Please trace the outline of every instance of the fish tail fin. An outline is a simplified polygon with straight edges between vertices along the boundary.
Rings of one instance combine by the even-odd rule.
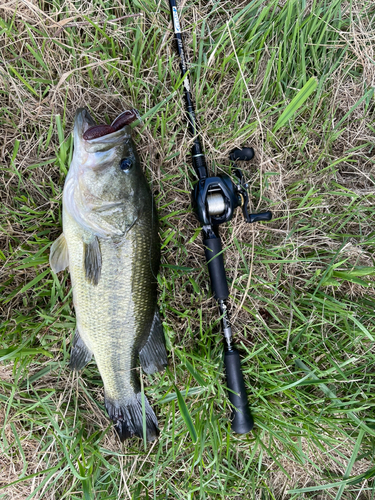
[[[127,399],[122,401],[116,401],[106,397],[105,401],[105,405],[109,416],[115,425],[115,428],[122,442],[126,439],[135,435],[143,439],[143,423],[142,400],[142,395],[140,392]],[[144,396],[146,435],[147,441],[153,441],[158,437],[159,433],[157,418],[146,397]]]

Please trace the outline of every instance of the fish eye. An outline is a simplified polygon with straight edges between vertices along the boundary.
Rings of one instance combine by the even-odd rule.
[[[123,158],[120,163],[120,167],[123,171],[127,171],[131,169],[133,163],[131,159],[129,158]]]

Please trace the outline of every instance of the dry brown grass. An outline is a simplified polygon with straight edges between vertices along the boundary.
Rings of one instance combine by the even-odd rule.
[[[373,11],[361,17],[362,2],[353,2],[352,20],[347,31],[340,31],[340,42],[332,50],[349,47],[340,65],[330,76],[317,103],[313,124],[307,128],[310,117],[308,108],[275,139],[270,136],[278,115],[270,113],[270,108],[293,95],[289,85],[277,99],[267,101],[263,85],[269,60],[281,36],[276,32],[264,43],[256,76],[252,75],[251,61],[240,76],[229,64],[220,67],[222,59],[234,52],[230,41],[221,55],[207,48],[207,66],[202,68],[198,107],[204,145],[209,160],[217,162],[217,171],[227,170],[229,150],[250,140],[257,153],[248,176],[253,193],[261,192],[260,200],[252,199],[252,211],[272,207],[276,220],[268,225],[246,225],[238,212],[230,228],[222,229],[228,275],[231,282],[231,311],[238,341],[250,352],[266,344],[270,346],[269,358],[263,353],[249,377],[261,387],[266,370],[284,373],[280,385],[296,372],[288,348],[298,313],[286,304],[286,296],[296,303],[318,283],[315,273],[323,273],[336,251],[345,268],[374,265],[374,154],[375,133],[373,103],[362,102],[342,123],[343,131],[334,141],[327,130],[345,116],[375,82]],[[136,104],[142,114],[156,104],[152,90],[158,84],[160,101],[171,92],[170,74],[159,83],[157,60],[161,56],[165,67],[174,53],[166,29],[170,24],[167,12],[149,13],[127,21],[123,30],[107,23],[104,34],[114,42],[116,55],[87,49],[107,40],[88,24],[76,24],[76,31],[86,44],[71,46],[67,24],[84,22],[87,15],[101,27],[109,12],[118,18],[129,13],[121,1],[108,11],[89,2],[61,2],[59,12],[48,2],[17,0],[0,3],[0,15],[7,24],[13,19],[14,36],[4,32],[0,38],[1,61],[0,78],[1,139],[0,144],[0,197],[2,209],[0,247],[5,256],[0,269],[0,282],[6,283],[2,293],[4,298],[48,268],[48,264],[20,269],[21,260],[34,252],[35,241],[42,227],[46,232],[45,238],[51,241],[60,234],[59,214],[64,173],[55,159],[60,146],[54,116],[61,115],[68,138],[76,108],[87,105],[99,122],[116,116],[120,111]],[[140,154],[158,199],[164,239],[172,230],[177,233],[163,251],[163,263],[191,268],[190,274],[202,291],[198,299],[186,274],[174,274],[163,315],[172,341],[171,366],[176,384],[184,385],[189,376],[185,370],[183,381],[177,375],[180,363],[173,350],[194,353],[202,322],[213,325],[217,315],[203,267],[204,255],[199,237],[191,241],[198,224],[190,209],[189,139],[184,122],[182,97],[177,93],[166,108],[163,126],[156,127],[155,117],[144,130],[135,133]],[[287,489],[328,483],[327,477],[342,477],[353,450],[353,439],[345,439],[354,429],[342,436],[325,425],[330,442],[324,449],[303,437],[297,439],[301,457],[290,457],[282,444],[272,443],[268,434],[263,441],[273,449],[261,457],[264,479],[276,499],[288,499]],[[17,406],[10,408],[4,403],[0,413],[4,452],[0,458],[1,487],[27,475],[39,473],[62,459],[55,441],[45,451],[42,439],[52,430],[44,421],[32,429],[21,420],[18,409],[23,403],[11,364],[0,364],[1,396],[8,398],[13,386]],[[56,379],[56,370],[45,376],[33,386],[35,394],[52,387],[57,391],[51,400],[62,430],[61,415],[86,420],[88,433],[107,429],[108,421],[64,368]],[[201,19],[207,19],[206,36],[225,24],[248,3],[224,1],[217,13],[211,16],[212,2],[181,2],[186,8],[183,17],[189,59],[198,61]],[[20,341],[16,318],[31,316],[35,310],[53,315],[64,302],[59,300],[53,310],[48,309],[49,297],[37,295],[32,288],[1,305],[1,317],[6,323],[4,349]],[[119,461],[119,498],[129,498],[143,472],[152,469],[155,448],[147,455],[136,455],[134,443],[125,446]],[[137,93],[132,93],[134,27],[161,29],[156,51],[148,66],[142,67],[134,83]],[[324,288],[337,300],[375,299],[374,288],[343,280],[338,288]],[[8,500],[27,499],[45,477],[43,473],[2,490]],[[71,476],[67,473],[55,483],[58,472],[50,478],[54,488],[48,491],[46,484],[33,498],[54,499],[70,487]],[[230,111],[227,98],[243,76],[245,82],[238,119],[229,125]],[[51,350],[55,361],[62,360],[60,344],[48,342],[49,336],[62,334],[52,325],[41,330],[36,341]],[[364,342],[343,353],[338,340],[338,360],[345,361],[351,354],[362,358],[375,355],[374,347]],[[322,372],[332,367],[329,348],[311,352],[311,357]],[[18,68],[33,86],[37,77],[51,82],[34,95],[10,67]],[[110,430],[99,444],[108,453],[118,451],[118,440]],[[362,458],[355,463],[350,475],[359,475],[373,466],[371,458]],[[34,27],[33,41],[47,69],[43,68],[29,49],[30,33],[28,25]],[[368,483],[363,482],[363,489],[343,498],[371,499]],[[337,330],[329,323],[320,329],[324,345]],[[171,462],[165,464],[161,478],[178,476]],[[262,123],[252,132],[236,133],[250,121]],[[89,386],[91,397],[102,403],[102,388]],[[10,423],[17,431],[27,463],[26,470]],[[31,363],[26,369],[29,377],[37,373],[44,365]],[[190,472],[190,464],[180,465],[181,483]],[[201,343],[212,343],[213,353],[218,339],[209,333]],[[162,281],[172,281],[170,267],[161,270]],[[238,455],[249,457],[250,452],[240,440]],[[362,238],[349,237],[344,245],[338,234],[358,235]],[[262,309],[270,308],[272,318],[262,319]],[[313,497],[322,500],[332,498],[332,491]],[[279,344],[274,345],[266,326],[272,330]],[[192,482],[199,485],[199,471],[194,471]],[[196,30],[198,42],[194,51],[192,29]],[[337,185],[359,197],[350,199]],[[171,66],[178,80],[178,64],[176,59]],[[313,1],[306,3],[306,16],[312,10]],[[310,187],[315,191],[300,205]],[[17,158],[10,159],[19,140]],[[290,401],[285,395],[284,404],[288,413]],[[339,230],[329,231],[331,220]],[[260,409],[263,402],[254,388]],[[316,312],[311,311],[311,321],[316,321]],[[32,209],[35,219],[25,217]],[[73,314],[70,305],[63,314]],[[346,209],[353,202],[353,214]],[[278,9],[289,3],[279,1]],[[255,453],[254,468],[260,455]],[[329,166],[342,159],[334,169]],[[215,93],[220,96],[214,106]],[[307,203],[315,197],[317,204]],[[180,153],[169,159],[171,152]]]

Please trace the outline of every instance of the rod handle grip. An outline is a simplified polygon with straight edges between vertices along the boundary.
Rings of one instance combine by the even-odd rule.
[[[213,237],[202,240],[205,247],[205,252],[210,278],[212,291],[216,300],[227,300],[229,293],[224,265],[221,241],[220,237]]]
[[[239,434],[244,434],[249,432],[253,429],[254,422],[250,412],[249,405],[240,362],[239,352],[235,349],[229,351],[225,351],[224,358],[226,373],[228,392],[229,398],[233,406],[232,411],[232,421],[231,426],[233,431]]]

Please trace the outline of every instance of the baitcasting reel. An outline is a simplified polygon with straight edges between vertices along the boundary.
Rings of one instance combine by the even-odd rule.
[[[238,206],[242,207],[243,215],[246,222],[251,223],[261,221],[270,221],[273,215],[270,211],[254,214],[249,214],[247,208],[249,199],[247,189],[248,185],[244,183],[242,171],[236,168],[234,172],[239,184],[234,184],[228,175],[223,174],[213,177],[206,177],[199,180],[192,191],[192,204],[198,218],[202,225],[213,225],[217,226],[232,219],[234,211]],[[233,165],[236,166],[236,160],[247,161],[251,160],[254,156],[254,152],[253,148],[236,148],[231,152],[229,157]]]

